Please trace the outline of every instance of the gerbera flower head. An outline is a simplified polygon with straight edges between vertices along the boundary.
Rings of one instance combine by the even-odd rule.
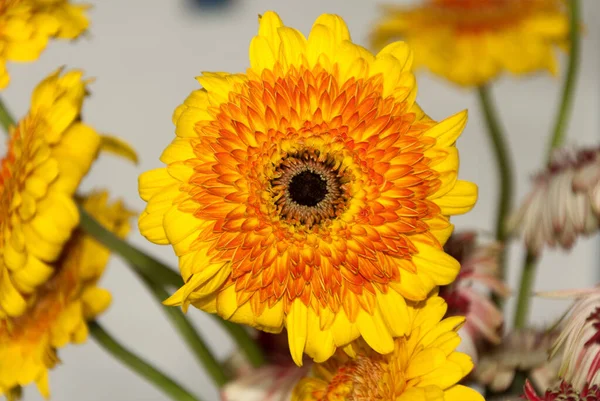
[[[90,167],[97,154],[100,144],[100,136],[90,127],[79,120],[86,84],[80,71],[72,71],[62,74],[59,70],[41,82],[34,91],[29,112],[15,127],[8,143],[8,150],[0,166],[0,320],[17,317],[26,312],[28,303],[34,301],[36,288],[48,280],[54,273],[54,265],[79,221],[79,215],[72,197],[79,183]]]
[[[450,317],[442,320],[446,310],[446,303],[437,295],[408,308],[411,329],[407,335],[394,339],[394,348],[391,353],[383,355],[376,353],[361,339],[339,351],[329,360],[314,366],[312,377],[302,379],[294,390],[292,401],[376,400],[401,400],[406,401],[429,400],[462,401],[480,401],[484,398],[474,390],[457,383],[467,375],[474,366],[469,356],[455,351],[460,341],[457,331],[464,322],[464,317]]]
[[[600,209],[596,208],[598,201],[597,181],[600,177],[599,149],[595,148],[575,150],[563,148],[555,151],[546,169],[535,176],[533,189],[517,211],[510,217],[507,223],[508,230],[516,234],[522,233],[525,243],[529,250],[537,254],[541,252],[544,246],[554,247],[559,246],[566,249],[570,249],[580,235],[589,235],[597,231],[600,225]]]
[[[541,396],[539,396],[532,384],[528,381],[526,381],[523,398],[529,401],[596,401],[600,399],[600,389],[599,385],[587,386],[580,390],[576,390],[570,383],[563,381],[556,387],[548,390]]]
[[[484,245],[477,244],[477,234],[473,232],[463,232],[452,235],[444,247],[447,253],[459,261],[461,266],[460,271],[455,281],[448,285],[440,288],[440,295],[448,304],[448,316],[466,316],[465,330],[475,345],[485,341],[496,344],[500,343],[501,339],[499,332],[504,320],[503,314],[490,298],[493,293],[505,298],[510,292],[506,284],[499,279],[499,266],[498,259],[503,245],[496,242]]]
[[[1,0],[0,5],[0,90],[8,85],[10,78],[6,68],[6,61],[29,62],[36,60],[47,46],[49,39],[53,38],[66,39],[74,39],[87,29],[89,22],[84,13],[89,6],[78,4],[73,4],[66,0]]]
[[[416,85],[411,69],[413,52],[403,43],[393,43],[375,56],[351,42],[348,30],[340,16],[323,15],[317,19],[307,40],[301,32],[284,25],[278,15],[269,11],[260,20],[259,32],[250,45],[250,67],[245,74],[205,73],[197,79],[205,88],[194,91],[174,113],[177,136],[160,158],[168,166],[144,173],[140,178],[140,194],[149,203],[139,222],[141,233],[155,244],[171,244],[179,258],[179,266],[185,285],[165,302],[169,305],[195,306],[224,318],[275,333],[287,327],[291,354],[299,365],[304,351],[318,361],[325,361],[336,349],[361,336],[379,353],[391,352],[394,347],[393,337],[407,333],[405,299],[423,300],[435,286],[450,283],[458,273],[459,265],[441,249],[452,229],[448,216],[469,211],[476,199],[476,185],[457,179],[458,157],[455,142],[466,122],[465,111],[438,123],[427,117],[415,103]]]
[[[49,397],[48,371],[59,361],[57,351],[69,343],[81,343],[85,341],[88,333],[86,321],[92,319],[107,308],[111,300],[110,292],[98,287],[97,283],[105,268],[110,254],[109,250],[98,243],[92,238],[76,230],[70,238],[59,259],[53,263],[53,276],[36,291],[35,298],[30,301],[26,313],[19,317],[0,321],[0,396],[17,397],[19,386],[35,383],[43,397]],[[130,229],[129,221],[132,215],[120,202],[108,203],[106,192],[96,192],[82,200],[83,207],[107,228],[123,238]]]
[[[546,293],[546,295],[571,295],[577,298],[567,315],[561,323],[561,333],[552,348],[552,355],[562,351],[562,362],[560,367],[559,376],[571,385],[577,391],[581,391],[587,386],[600,385],[600,287],[576,291],[559,291],[552,293]]]
[[[403,37],[415,50],[417,65],[426,67],[434,73],[460,85],[469,86],[482,85],[505,71],[518,75],[544,70],[555,73],[558,67],[554,49],[566,42],[569,29],[564,0],[423,0],[423,5],[406,7],[396,6],[386,6],[384,15],[372,34],[373,47],[380,48],[391,40]]]

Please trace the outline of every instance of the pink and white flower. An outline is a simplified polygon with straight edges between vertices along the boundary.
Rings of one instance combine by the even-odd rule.
[[[494,242],[484,245],[477,245],[477,234],[473,232],[464,232],[452,235],[446,244],[445,251],[459,261],[461,265],[460,271],[455,281],[449,285],[440,288],[440,296],[444,298],[448,305],[448,316],[458,315],[467,317],[464,329],[476,349],[483,342],[490,342],[497,345],[501,340],[500,330],[505,317],[491,299],[493,293],[505,298],[510,292],[507,286],[499,278],[499,265],[498,260],[502,246],[499,242]],[[471,356],[476,358],[471,350]]]
[[[574,291],[560,291],[542,294],[548,296],[575,296],[576,300],[566,316],[561,323],[561,333],[552,348],[552,356],[561,350],[563,355],[559,376],[574,387],[579,392],[587,386],[600,385],[600,286],[590,289]]]
[[[221,397],[222,401],[290,401],[293,389],[300,380],[307,375],[310,370],[309,364],[299,367],[292,363],[291,364],[281,365],[274,364],[264,366],[254,370],[250,370],[244,375],[225,385],[221,392]]]
[[[256,332],[256,340],[265,355],[267,364],[259,368],[254,368],[240,351],[235,352],[226,360],[226,365],[235,378],[221,389],[221,401],[289,401],[295,385],[304,377],[308,375],[313,364],[307,357],[302,367],[298,367],[293,361],[289,353],[286,333],[272,334],[261,332]]]
[[[596,401],[600,400],[600,388],[598,385],[586,386],[580,390],[576,390],[570,383],[563,381],[557,386],[552,389],[548,389],[542,396],[538,396],[532,384],[528,381],[526,381],[523,398],[528,401]]]
[[[569,250],[579,235],[588,235],[596,231],[600,225],[600,150],[597,148],[574,151],[565,149],[556,150],[546,170],[535,176],[533,189],[521,206],[509,219],[507,223],[508,230],[514,233],[522,233],[525,243],[529,250],[536,254],[540,253],[544,246],[554,247],[559,246]]]

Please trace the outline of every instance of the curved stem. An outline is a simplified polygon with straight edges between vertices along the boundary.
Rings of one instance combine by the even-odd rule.
[[[570,36],[571,52],[567,71],[565,75],[560,107],[555,124],[549,147],[547,158],[550,160],[552,150],[562,144],[567,124],[572,106],[576,78],[579,64],[580,36],[579,22],[580,18],[580,7],[579,0],[570,0],[569,4],[570,10]],[[515,327],[524,327],[527,323],[527,319],[532,289],[534,281],[538,259],[531,251],[528,251],[525,257],[523,265],[516,310],[514,319]]]
[[[200,399],[193,395],[182,387],[176,382],[130,351],[118,342],[97,322],[91,322],[88,324],[90,333],[103,348],[136,373],[150,382],[172,399],[176,401],[200,401]]]
[[[192,351],[197,360],[206,370],[218,387],[221,387],[227,383],[229,379],[221,366],[198,333],[180,309],[171,307],[163,306],[163,310],[167,315],[173,325],[177,330]],[[160,303],[170,296],[163,287],[151,280],[143,274],[139,274],[140,277],[155,297]]]
[[[10,132],[10,127],[12,127],[16,125],[16,123],[14,119],[11,114],[6,107],[1,98],[0,101],[0,123],[7,134],[11,133]]]
[[[489,88],[481,85],[478,89],[479,100],[484,114],[489,136],[492,142],[494,155],[496,160],[497,170],[499,176],[500,186],[499,201],[495,224],[495,236],[498,241],[504,242],[506,238],[505,220],[512,206],[513,192],[514,187],[513,180],[514,174],[510,151],[505,136],[502,131],[498,117],[489,92]],[[506,246],[499,256],[500,270],[500,278],[503,279],[505,275],[505,252]]]
[[[223,319],[215,315],[212,316],[219,320],[221,324],[228,333],[234,340],[244,353],[249,362],[256,368],[257,368],[265,364],[266,360],[263,352],[255,340],[251,338],[243,326]]]
[[[153,281],[163,286],[179,288],[183,282],[179,274],[161,262],[146,254],[120,238],[105,228],[99,223],[83,208],[79,207],[81,219],[80,226],[84,231],[115,253],[119,255],[137,269],[145,276],[151,277]]]
[[[80,227],[87,233],[93,237],[113,252],[121,256],[141,276],[146,278],[154,284],[163,288],[171,287],[178,288],[182,286],[183,282],[181,276],[175,271],[159,261],[155,259],[129,244],[105,228],[92,217],[81,206],[79,209],[81,218]],[[264,358],[262,350],[246,331],[242,326],[226,321],[216,316],[214,317],[223,327],[234,340],[247,357],[255,367],[261,366],[264,362]]]
[[[569,6],[570,10],[569,16],[570,22],[570,32],[569,36],[570,48],[570,56],[563,86],[560,108],[555,121],[553,133],[549,144],[547,157],[549,158],[553,149],[559,146],[563,143],[568,121],[574,98],[576,80],[579,69],[580,47],[580,29],[579,25],[580,17],[580,5],[579,0],[570,0]]]

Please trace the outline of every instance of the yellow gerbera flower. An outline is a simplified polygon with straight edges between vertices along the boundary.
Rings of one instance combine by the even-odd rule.
[[[408,309],[411,327],[410,334],[395,339],[393,352],[385,355],[376,354],[360,339],[346,348],[345,352],[340,350],[328,361],[313,367],[314,377],[303,378],[297,385],[292,396],[292,401],[386,400],[385,401],[484,401],[483,397],[473,389],[457,384],[461,380],[473,369],[473,363],[468,355],[454,351],[460,342],[457,331],[464,322],[464,317],[452,317],[441,320],[445,313],[447,306],[440,297],[435,296]]]
[[[434,286],[451,282],[459,270],[458,263],[441,249],[453,229],[446,216],[467,212],[476,201],[476,186],[457,179],[458,153],[454,145],[467,120],[466,111],[438,123],[427,117],[415,103],[416,85],[411,69],[412,53],[404,43],[394,43],[375,56],[352,42],[344,21],[336,15],[323,15],[316,20],[308,39],[297,30],[284,26],[278,15],[269,11],[260,20],[259,32],[250,45],[250,67],[245,74],[205,73],[197,79],[204,88],[193,92],[175,112],[176,137],[160,158],[168,166],[147,172],[140,176],[140,194],[149,203],[139,222],[141,233],[156,244],[173,244],[185,285],[165,303],[171,305],[194,306],[227,319],[276,333],[287,327],[292,358],[300,365],[303,351],[318,361],[326,360],[337,348],[361,336],[379,353],[393,350],[393,338],[408,332],[404,299],[423,300]]]
[[[0,169],[0,320],[21,315],[26,311],[28,303],[35,302],[35,289],[51,277],[54,272],[53,262],[57,261],[65,244],[79,221],[79,215],[72,196],[96,156],[101,143],[100,136],[90,127],[80,121],[80,113],[85,93],[86,84],[80,71],[72,71],[62,74],[58,70],[40,83],[34,91],[30,111],[17,125],[11,134],[6,156],[2,159]]]
[[[505,71],[518,75],[546,69],[555,74],[557,68],[555,46],[564,44],[568,38],[569,25],[563,0],[425,0],[423,5],[414,7],[386,7],[384,15],[373,32],[372,43],[374,47],[380,48],[390,41],[402,37],[414,48],[417,65],[426,67],[434,73],[458,84],[467,86],[483,84]]]
[[[47,45],[50,38],[54,37],[62,39],[74,39],[87,29],[89,25],[89,21],[85,15],[88,5],[72,4],[67,0],[1,0],[0,5],[0,90],[8,85],[10,77],[6,69],[6,61],[27,62],[36,60]]]
[[[39,288],[25,315],[18,318],[0,321],[0,395],[15,396],[19,386],[35,383],[44,397],[49,397],[48,372],[58,361],[57,349],[63,347],[69,343],[81,343],[85,341],[88,333],[86,322],[105,310],[110,303],[111,297],[109,291],[97,287],[98,280],[103,273],[111,252],[89,236],[75,230],[56,265],[52,278]],[[92,194],[82,202],[85,209],[107,228],[119,236],[124,237],[130,229],[129,219],[134,215],[125,208],[121,202],[109,204],[107,192],[98,192]]]

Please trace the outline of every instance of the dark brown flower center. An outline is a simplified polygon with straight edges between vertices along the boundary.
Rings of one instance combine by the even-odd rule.
[[[343,186],[346,180],[343,174],[336,168],[336,164],[333,160],[323,159],[312,153],[307,152],[299,155],[289,156],[283,159],[277,168],[277,177],[271,181],[271,185],[278,213],[283,219],[293,224],[302,224],[310,227],[327,220],[335,219],[342,210],[347,198]]]
[[[327,182],[321,175],[309,170],[304,170],[292,178],[288,188],[290,199],[301,206],[305,206],[314,207],[324,200],[328,192]]]

